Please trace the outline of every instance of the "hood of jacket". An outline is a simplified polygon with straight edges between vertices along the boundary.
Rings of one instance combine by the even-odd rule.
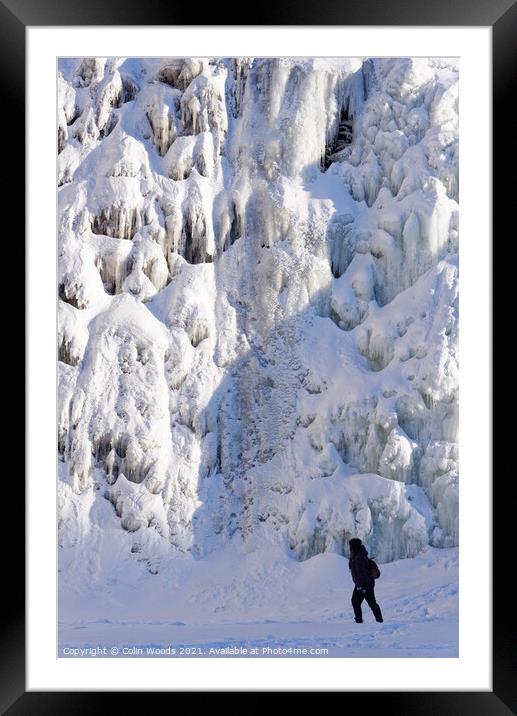
[[[364,558],[368,558],[368,552],[365,546],[362,543],[359,548],[357,552],[350,557],[351,559]]]

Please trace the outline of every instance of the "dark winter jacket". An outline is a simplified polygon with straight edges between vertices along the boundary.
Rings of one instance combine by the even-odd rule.
[[[349,567],[351,571],[353,581],[356,586],[365,588],[374,586],[374,580],[369,574],[368,553],[364,545],[361,545],[357,553],[351,556],[349,560]]]

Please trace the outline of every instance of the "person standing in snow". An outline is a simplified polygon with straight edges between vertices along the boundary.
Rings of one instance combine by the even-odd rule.
[[[358,624],[363,622],[361,605],[364,599],[371,609],[377,622],[383,622],[383,618],[379,605],[377,604],[374,592],[374,578],[371,576],[370,571],[367,550],[359,538],[354,538],[349,541],[350,558],[349,559],[349,566],[354,584],[355,585],[351,600],[354,611],[355,620]]]

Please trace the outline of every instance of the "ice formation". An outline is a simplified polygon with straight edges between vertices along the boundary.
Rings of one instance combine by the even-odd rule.
[[[427,545],[446,548],[458,543],[458,70],[454,59],[153,59],[93,58],[60,61],[58,84],[59,307],[59,482],[60,544],[68,549],[100,530],[105,538],[90,543],[101,554],[115,550],[139,559],[155,574],[158,559],[207,555],[228,541],[281,545],[289,556],[301,561],[321,552],[347,553],[347,540],[358,535],[381,563],[415,555]]]

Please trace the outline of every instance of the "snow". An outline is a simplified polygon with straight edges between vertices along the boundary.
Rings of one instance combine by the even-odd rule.
[[[249,546],[245,555],[228,545],[209,561],[177,560],[174,566],[154,576],[151,590],[128,559],[113,570],[96,564],[106,581],[102,589],[94,590],[86,583],[78,583],[61,598],[60,613],[66,613],[68,619],[60,624],[59,656],[89,655],[87,650],[105,648],[107,653],[97,650],[96,655],[111,657],[112,646],[119,648],[118,656],[153,657],[191,656],[196,657],[244,656],[331,657],[380,657],[449,658],[458,656],[457,550],[428,548],[416,559],[395,561],[383,566],[376,584],[376,596],[384,615],[384,623],[377,624],[367,605],[363,605],[364,624],[355,624],[350,600],[353,588],[346,559],[336,554],[319,554],[304,562],[286,561],[281,554],[268,550],[266,560],[260,545]],[[326,650],[310,654],[301,649]]]
[[[451,655],[457,649],[458,441],[458,74],[456,61],[439,58],[258,58],[85,58],[60,62],[58,84],[59,332],[59,531],[62,634],[76,643],[110,642],[110,634],[138,634],[143,643],[166,627],[177,640],[182,629],[193,640],[267,640],[269,619],[287,640],[337,639],[331,648],[348,655]],[[348,539],[359,536],[382,566],[379,601],[393,617],[376,631],[360,637],[349,619]],[[210,617],[188,608],[196,589],[205,594]],[[335,140],[345,121],[347,138],[344,148]],[[218,607],[229,614],[224,630]],[[271,583],[271,598],[261,593]]]

